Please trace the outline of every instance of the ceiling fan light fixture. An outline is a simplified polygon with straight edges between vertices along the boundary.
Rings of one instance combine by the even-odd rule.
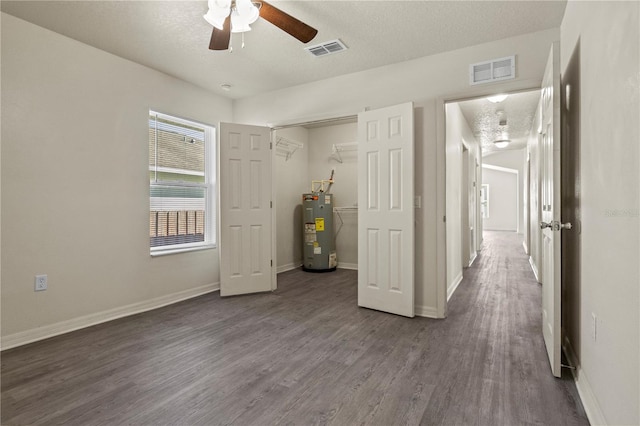
[[[250,24],[254,23],[259,17],[259,8],[254,5],[250,0],[235,0],[235,6],[231,12],[231,33],[241,33],[251,31]]]
[[[319,31],[263,0],[254,3],[250,0],[209,0],[210,11],[207,15],[207,20],[220,25],[222,14],[225,13],[225,20],[221,28],[214,26],[209,44],[209,50],[220,51],[225,50],[232,51],[231,38],[231,33],[243,33],[242,44],[244,48],[244,32],[251,30],[250,24],[261,18],[269,22],[303,43],[309,43]],[[229,4],[228,9],[220,7]]]
[[[259,8],[253,3],[249,0],[236,0],[236,5],[235,9],[241,17],[246,20],[247,24],[253,24],[259,17]]]
[[[231,13],[231,33],[241,33],[251,31],[250,23],[246,16],[241,15],[235,8]]]
[[[493,103],[499,103],[505,100],[508,96],[508,94],[500,94],[498,95],[490,96],[486,98],[489,101]]]
[[[510,140],[506,139],[501,139],[493,142],[496,147],[499,148],[503,148],[507,147],[510,143]]]
[[[224,24],[226,17],[228,17],[231,11],[231,2],[227,0],[209,0],[208,4],[209,8],[207,12],[203,17],[209,24],[221,30],[223,29]]]
[[[203,16],[203,17],[209,24],[218,29],[223,30],[224,23],[226,18],[226,16],[216,16],[215,14],[211,13],[211,9],[208,13]]]

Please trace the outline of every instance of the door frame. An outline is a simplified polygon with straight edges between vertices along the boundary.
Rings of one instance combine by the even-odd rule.
[[[436,221],[437,225],[436,244],[436,259],[437,271],[436,294],[436,318],[447,318],[447,259],[446,255],[448,243],[445,224],[447,187],[446,176],[446,117],[445,104],[486,97],[500,93],[514,93],[540,90],[542,79],[528,79],[519,81],[512,81],[489,85],[485,87],[471,87],[467,90],[442,96],[436,98],[436,206]],[[482,153],[480,149],[480,169],[482,166]],[[482,231],[478,229],[480,236]]]
[[[315,124],[324,123],[333,123],[348,122],[352,120],[358,121],[358,112],[351,114],[325,115],[289,120],[265,124],[270,130],[271,141],[272,145],[271,156],[272,165],[274,163],[276,154],[274,136],[278,130]],[[271,197],[273,202],[272,215],[272,227],[273,231],[272,246],[272,257],[273,261],[272,272],[272,291],[277,290],[277,219],[276,215],[277,203],[277,188],[276,169],[272,166],[272,188]]]
[[[341,113],[317,115],[307,117],[303,117],[273,122],[268,122],[265,126],[269,128],[271,132],[271,143],[275,145],[274,136],[278,130],[314,124],[325,123],[333,123],[348,122],[351,120],[357,120],[358,112],[343,112]],[[272,240],[272,256],[273,260],[272,277],[273,286],[272,291],[277,288],[277,218],[275,213],[277,204],[276,193],[277,195],[277,182],[275,174],[276,170],[272,166],[272,199],[273,203],[272,226],[274,238]],[[273,145],[271,161],[273,165],[275,161],[276,150]]]
[[[460,204],[461,212],[460,216],[461,224],[461,269],[464,275],[464,269],[468,268],[471,261],[472,255],[470,249],[470,213],[469,192],[471,177],[469,171],[469,166],[471,158],[470,154],[470,150],[467,146],[464,140],[461,141],[462,149],[462,165],[461,192],[460,190],[462,200]]]
[[[524,240],[523,245],[527,256],[530,256],[530,241],[531,237],[530,228],[530,196],[531,198],[530,189],[530,177],[531,165],[529,148],[527,145],[526,150],[526,157],[523,180],[523,214]]]

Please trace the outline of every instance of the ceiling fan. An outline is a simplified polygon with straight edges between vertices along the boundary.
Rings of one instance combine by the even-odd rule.
[[[214,27],[209,46],[210,50],[226,50],[230,48],[231,33],[243,33],[251,30],[250,24],[254,23],[257,19],[261,17],[289,34],[304,43],[311,41],[319,31],[275,7],[263,0],[254,3],[250,0],[208,0],[209,11],[204,15],[204,19]]]

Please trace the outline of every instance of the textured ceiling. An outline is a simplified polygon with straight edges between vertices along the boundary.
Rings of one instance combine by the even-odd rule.
[[[526,147],[528,135],[532,127],[540,94],[539,90],[511,94],[503,101],[499,103],[493,103],[484,98],[465,101],[458,103],[466,120],[476,139],[482,146],[483,156],[491,153],[508,149],[521,149]],[[506,132],[511,143],[505,148],[497,148],[492,142],[502,137],[502,132]],[[506,126],[499,126],[500,118],[506,119]]]
[[[212,28],[201,18],[207,9],[207,1],[1,1],[2,11],[122,57],[158,70],[230,98],[242,98],[260,93],[363,70],[522,34],[559,27],[566,5],[565,1],[273,1],[274,5],[320,30],[311,45],[339,38],[349,47],[347,51],[321,58],[314,57],[303,49],[304,45],[264,20],[259,19],[245,36],[246,48],[240,48],[240,35],[233,35],[234,52],[207,50]],[[232,86],[231,91],[223,91],[221,85],[226,83]]]

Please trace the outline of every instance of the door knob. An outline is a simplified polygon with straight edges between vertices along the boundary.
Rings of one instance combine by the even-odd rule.
[[[558,231],[562,229],[572,229],[572,225],[570,222],[564,223],[564,224],[557,221],[552,221],[548,223],[546,222],[540,222],[540,229],[550,228],[551,229],[555,231]]]

